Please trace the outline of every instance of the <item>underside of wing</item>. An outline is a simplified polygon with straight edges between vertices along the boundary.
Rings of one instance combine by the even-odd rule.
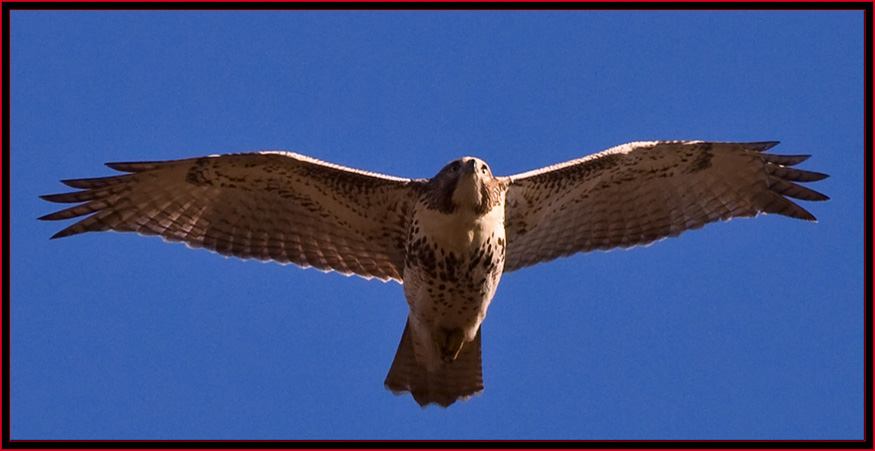
[[[80,204],[42,217],[46,220],[60,220],[90,215],[52,236],[56,238],[87,232],[111,230],[161,236],[167,240],[184,242],[195,248],[203,247],[228,256],[269,260],[372,278],[401,280],[404,261],[404,245],[410,213],[419,181],[391,177],[343,167],[288,152],[261,152],[221,155],[175,161],[106,164],[112,168],[129,174],[98,178],[67,180],[62,182],[81,191],[42,196],[45,201]]]
[[[574,253],[642,245],[717,221],[766,213],[773,213],[815,222],[814,216],[788,198],[812,201],[828,200],[827,196],[797,184],[825,179],[827,175],[791,167],[807,159],[807,155],[777,155],[764,153],[777,142],[727,143],[695,141],[659,141],[630,143],[576,160],[511,177],[507,195],[506,222],[508,245],[505,272]]]

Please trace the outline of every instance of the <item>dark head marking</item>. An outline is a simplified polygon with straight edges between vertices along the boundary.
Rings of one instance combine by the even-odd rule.
[[[506,183],[501,182],[494,178],[488,165],[482,160],[472,157],[463,157],[449,163],[434,177],[427,183],[426,188],[425,201],[428,207],[448,214],[456,211],[459,206],[453,199],[460,182],[464,182],[463,189],[469,188],[473,191],[469,195],[480,200],[472,207],[478,215],[484,214],[500,203],[502,189],[506,187]]]

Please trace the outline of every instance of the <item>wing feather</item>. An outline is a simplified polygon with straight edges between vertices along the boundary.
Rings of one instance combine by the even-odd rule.
[[[738,143],[722,143],[695,141],[663,141],[630,143],[579,159],[510,177],[506,208],[507,248],[505,272],[575,253],[647,244],[662,238],[677,236],[687,230],[700,228],[709,223],[734,217],[754,216],[759,213],[773,213],[815,222],[815,217],[787,197],[810,201],[828,200],[827,196],[795,183],[813,182],[827,178],[826,174],[790,168],[810,157],[806,155],[775,155],[761,153],[775,146],[778,142]]]
[[[224,255],[297,264],[370,278],[401,280],[404,261],[404,248],[412,206],[421,181],[397,178],[343,167],[289,152],[259,152],[157,162],[109,163],[108,167],[128,174],[107,177],[67,180],[62,183],[82,191],[41,196],[51,202],[80,204],[39,218],[45,220],[61,220],[90,215],[55,234],[52,239],[88,232],[110,230],[162,236],[165,240],[185,242],[191,247],[209,249]]]

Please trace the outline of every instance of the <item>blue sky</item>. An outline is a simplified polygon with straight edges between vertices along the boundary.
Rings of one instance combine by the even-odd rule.
[[[859,439],[864,433],[863,166],[863,12],[114,12],[12,11],[11,16],[11,435],[16,439]],[[65,224],[35,220],[57,208],[37,196],[68,191],[58,180],[112,175],[105,162],[174,159],[221,153],[281,149],[371,171],[406,177],[430,177],[449,161],[467,154],[485,158],[497,175],[510,175],[590,154],[625,142],[663,139],[734,141],[781,140],[776,153],[814,155],[800,167],[832,175],[811,187],[832,197],[829,202],[804,204],[820,221],[815,224],[771,215],[716,224],[647,247],[572,256],[504,276],[483,327],[484,393],[447,409],[421,408],[408,396],[395,396],[382,387],[408,313],[401,286],[275,264],[239,260],[131,234],[95,233],[49,241]]]

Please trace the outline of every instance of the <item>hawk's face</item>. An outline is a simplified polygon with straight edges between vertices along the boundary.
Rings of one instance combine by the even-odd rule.
[[[435,208],[445,213],[451,213],[460,208],[472,211],[480,215],[485,214],[500,202],[500,191],[501,185],[493,176],[489,167],[483,160],[473,157],[463,157],[449,163],[433,178],[428,183],[430,207]]]

